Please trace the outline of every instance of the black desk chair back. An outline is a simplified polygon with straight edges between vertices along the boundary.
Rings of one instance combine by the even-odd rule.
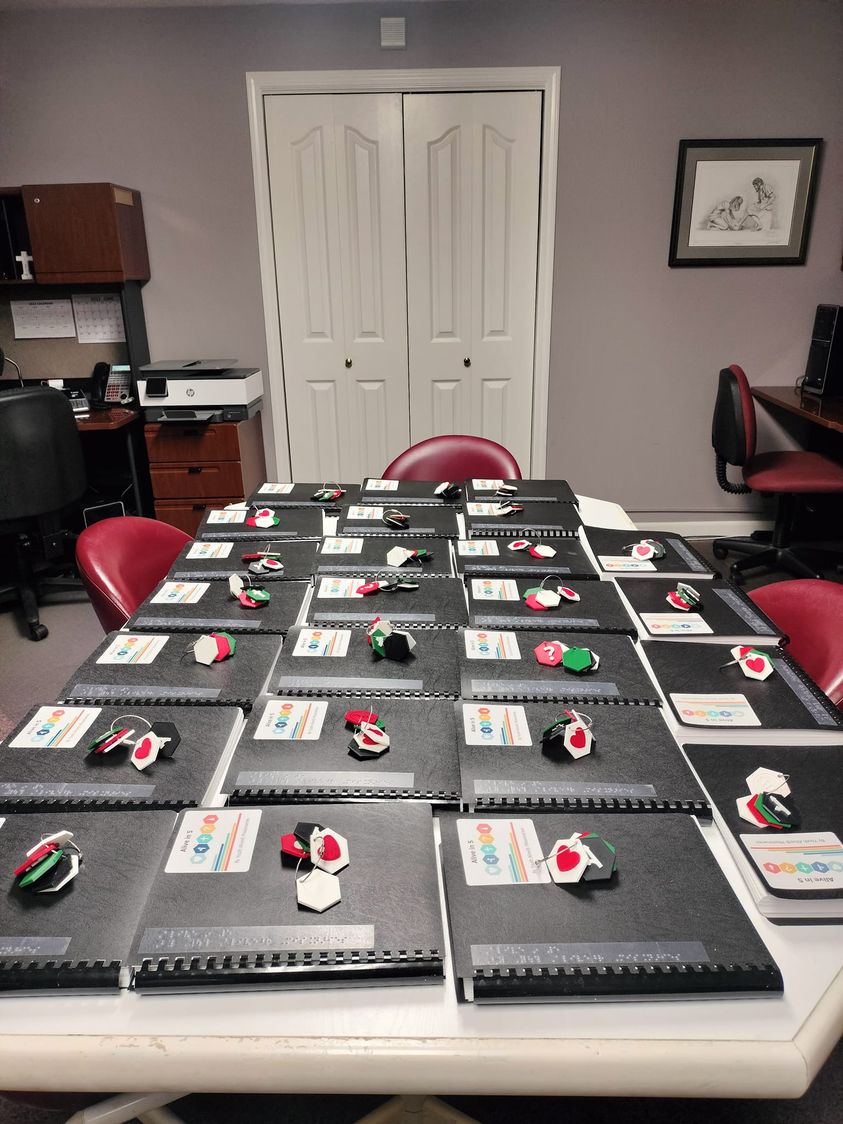
[[[70,402],[59,390],[43,387],[16,387],[0,392],[0,536],[13,539],[16,565],[16,586],[32,639],[39,640],[47,636],[47,629],[39,621],[35,575],[31,557],[34,546],[48,562],[62,554],[66,535],[62,528],[62,516],[65,510],[80,501],[86,490],[86,476],[79,435]]]

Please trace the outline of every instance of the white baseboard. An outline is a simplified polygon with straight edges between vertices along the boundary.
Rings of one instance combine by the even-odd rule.
[[[741,520],[718,518],[707,520],[687,520],[673,521],[657,520],[658,530],[665,530],[689,538],[745,537],[757,530],[771,530],[774,524],[772,520],[764,519],[751,519]],[[643,523],[633,513],[632,517],[639,527]]]

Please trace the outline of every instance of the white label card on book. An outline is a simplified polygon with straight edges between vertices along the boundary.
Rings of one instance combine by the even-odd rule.
[[[364,597],[356,591],[367,583],[361,578],[323,577],[320,582],[317,598],[343,598]]]
[[[309,700],[276,699],[267,703],[254,735],[254,740],[316,740],[320,737],[328,705],[327,701]]]
[[[100,713],[101,707],[75,707],[56,704],[41,707],[25,727],[9,744],[10,748],[74,748]]]
[[[598,560],[602,568],[608,572],[656,572],[656,567],[653,562],[643,559],[637,559],[626,555],[616,556],[600,555]]]
[[[362,552],[364,539],[355,537],[326,537],[323,542],[321,553],[326,554],[358,554]]]
[[[366,492],[374,491],[387,492],[393,492],[398,490],[399,484],[399,480],[383,479],[367,479],[366,483],[363,490]]]
[[[310,629],[304,628],[298,636],[292,656],[333,657],[343,657],[347,654],[350,642],[351,629]]]
[[[680,720],[684,725],[721,728],[738,727],[758,727],[762,723],[743,694],[696,694],[670,693],[670,699],[675,707]]]
[[[168,641],[170,636],[162,635],[145,635],[125,633],[120,633],[111,643],[106,650],[97,660],[96,664],[151,664]]]
[[[479,492],[489,491],[494,492],[498,490],[505,482],[501,479],[475,479],[472,479],[473,490]]]
[[[347,515],[347,519],[354,520],[379,520],[383,518],[384,510],[383,506],[353,505],[348,508]]]
[[[520,597],[516,581],[510,579],[477,578],[471,580],[472,597],[476,600],[487,601],[493,600],[504,601],[519,601]]]
[[[287,495],[291,493],[295,485],[292,483],[266,482],[260,487],[259,492],[261,494]]]
[[[491,886],[550,883],[551,879],[542,851],[533,819],[490,817],[457,820],[457,832],[466,883],[471,886]]]
[[[496,747],[503,746],[528,746],[532,745],[525,709],[520,705],[467,704],[463,705],[464,736],[467,745]]]
[[[165,867],[166,874],[207,874],[245,872],[249,871],[262,814],[260,809],[220,809],[192,810],[185,812],[181,821]]]
[[[205,542],[197,541],[192,544],[187,553],[186,557],[189,559],[205,559],[228,558],[231,553],[234,544],[230,542]]]
[[[469,557],[495,557],[499,556],[499,551],[498,544],[493,540],[475,539],[477,540],[459,540],[457,543],[457,551],[460,556]]]
[[[207,517],[208,524],[240,524],[245,522],[247,511],[244,509],[224,509],[210,511]]]
[[[497,502],[493,503],[489,502],[467,502],[466,507],[467,513],[472,516],[495,516],[499,514],[499,506]]]
[[[209,582],[183,582],[169,581],[164,583],[159,591],[151,600],[151,604],[193,604],[198,602],[209,588]]]
[[[843,844],[833,832],[816,832],[818,833],[780,834],[772,837],[767,834],[741,834],[740,839],[763,879],[772,889],[799,891],[809,895],[821,890],[843,890]]]
[[[660,636],[673,635],[713,634],[713,630],[699,614],[693,613],[679,615],[675,613],[640,613],[640,618],[651,635]]]
[[[465,650],[467,659],[486,660],[519,660],[521,656],[516,634],[512,632],[490,631],[466,629],[464,633]]]

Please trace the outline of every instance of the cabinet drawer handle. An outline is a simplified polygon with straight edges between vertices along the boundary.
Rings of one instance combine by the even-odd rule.
[[[203,511],[207,510],[207,504],[192,504],[192,510],[197,511]]]
[[[190,466],[187,470],[189,475],[198,475],[203,471],[202,467],[198,466]]]

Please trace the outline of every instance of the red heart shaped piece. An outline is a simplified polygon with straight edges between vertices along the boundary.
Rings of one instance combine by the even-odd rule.
[[[576,726],[571,729],[568,741],[571,748],[576,749],[580,749],[585,748],[586,742],[586,729],[582,726]]]
[[[327,834],[323,836],[320,846],[320,857],[326,861],[332,861],[341,857],[341,849],[336,839],[332,836]]]
[[[749,670],[760,673],[766,668],[766,660],[762,657],[754,657],[746,660],[746,665]]]
[[[559,850],[555,856],[557,869],[562,872],[566,872],[576,868],[580,862],[580,854],[569,847],[566,847]]]
[[[652,547],[643,544],[639,544],[634,547],[633,552],[632,552],[634,556],[646,559],[649,558],[652,553]]]

